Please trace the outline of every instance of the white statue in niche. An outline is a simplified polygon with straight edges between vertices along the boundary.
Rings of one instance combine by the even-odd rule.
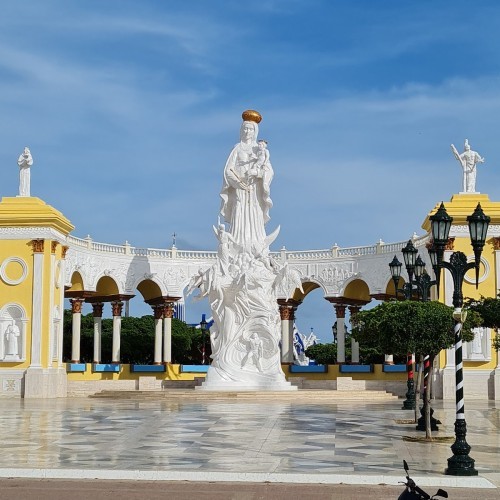
[[[270,257],[269,246],[278,235],[279,227],[268,236],[265,229],[272,203],[270,196],[270,186],[273,174],[267,143],[257,143],[260,114],[254,111],[245,111],[240,132],[240,141],[230,153],[223,172],[221,214],[229,228],[219,221],[218,228],[213,228],[219,242],[216,262],[209,270],[200,271],[192,279],[188,288],[188,294],[198,287],[200,297],[208,296],[214,321],[210,331],[212,350],[212,362],[201,390],[293,390],[297,388],[288,383],[281,368],[279,345],[281,333],[281,324],[276,293],[277,288],[289,297],[294,293],[297,278],[287,266],[281,266]]]
[[[20,177],[19,192],[19,196],[24,197],[30,197],[30,169],[33,164],[32,156],[28,147],[25,147],[23,153],[19,156],[18,161],[18,165],[20,169]]]
[[[453,144],[450,146],[455,157],[460,164],[463,170],[463,193],[475,193],[476,177],[477,172],[476,167],[477,163],[484,163],[485,159],[483,158],[476,152],[471,149],[467,139],[465,139],[464,152],[460,155]]]
[[[469,352],[468,359],[473,360],[485,360],[486,358],[483,346],[483,340],[486,335],[486,328],[478,327],[473,330],[474,338],[471,342],[467,343]]]
[[[20,330],[18,326],[13,322],[7,326],[4,337],[5,341],[5,359],[19,359],[19,344],[18,339],[20,336]]]

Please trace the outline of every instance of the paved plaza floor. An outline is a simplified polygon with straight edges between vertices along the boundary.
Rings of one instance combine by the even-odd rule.
[[[398,422],[411,418],[411,412],[401,410],[401,401],[393,400],[381,403],[347,402],[332,404],[298,404],[286,402],[234,402],[214,401],[170,402],[163,400],[106,400],[86,398],[49,400],[0,400],[0,429],[2,445],[0,455],[0,477],[72,480],[96,478],[106,480],[204,481],[221,484],[226,482],[308,484],[393,485],[404,479],[401,460],[406,459],[418,484],[433,493],[438,487],[490,488],[490,496],[500,484],[500,411],[494,402],[466,401],[467,437],[480,477],[460,478],[443,475],[452,442],[421,443],[404,440],[405,436],[423,436],[412,425]],[[435,437],[453,437],[455,416],[453,403],[435,401],[435,416],[443,422]],[[4,478],[0,491],[6,491]]]

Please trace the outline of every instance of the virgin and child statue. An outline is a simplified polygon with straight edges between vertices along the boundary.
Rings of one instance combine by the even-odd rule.
[[[285,266],[278,264],[270,255],[269,246],[279,233],[279,227],[268,236],[265,227],[270,218],[269,213],[272,204],[270,190],[273,173],[266,141],[258,141],[260,114],[252,110],[243,112],[243,122],[240,129],[240,140],[231,151],[224,167],[221,199],[220,220],[214,231],[219,242],[216,263],[207,270],[200,270],[191,281],[188,294],[195,289],[200,289],[200,296],[208,296],[214,321],[210,331],[212,350],[212,362],[201,390],[290,390],[296,389],[287,382],[282,370],[279,344],[281,331],[277,297],[277,292],[291,294],[296,287],[301,287],[300,278]]]

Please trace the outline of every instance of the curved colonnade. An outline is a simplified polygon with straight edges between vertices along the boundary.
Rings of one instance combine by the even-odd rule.
[[[82,305],[86,302],[91,304],[94,318],[94,363],[101,363],[101,320],[105,304],[110,303],[113,316],[113,337],[112,358],[106,362],[120,363],[120,328],[123,311],[129,300],[138,295],[152,307],[155,320],[155,342],[154,363],[158,364],[171,362],[171,321],[176,303],[184,302],[184,292],[192,277],[211,266],[215,261],[217,253],[213,251],[193,251],[179,250],[174,246],[169,249],[155,249],[134,247],[128,244],[117,245],[95,242],[89,237],[82,239],[68,235],[66,256],[64,264],[65,297],[71,300],[73,317],[72,362],[78,364],[80,356],[80,325]],[[284,248],[272,254],[275,259],[300,273],[304,293],[297,289],[292,299],[278,298],[281,316],[282,335],[281,342],[283,363],[293,363],[293,325],[295,312],[307,294],[320,287],[325,299],[332,303],[336,312],[338,361],[345,362],[345,312],[348,307],[351,316],[372,300],[386,300],[394,296],[394,287],[387,264],[395,253],[402,260],[401,250],[407,241],[388,244],[381,242],[371,246],[342,248],[335,245],[331,249],[323,250],[289,251]],[[425,246],[429,238],[428,234],[420,237],[414,236],[413,243],[418,248]],[[359,346],[353,341],[351,362],[359,363]]]

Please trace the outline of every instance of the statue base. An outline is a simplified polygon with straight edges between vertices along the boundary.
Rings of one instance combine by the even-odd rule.
[[[283,372],[278,373],[274,376],[258,377],[257,378],[245,380],[243,376],[241,380],[226,380],[222,379],[214,366],[210,366],[205,380],[200,386],[196,386],[194,390],[202,391],[235,392],[240,392],[251,391],[256,392],[296,391],[298,388],[285,379]]]
[[[204,383],[200,386],[195,387],[195,391],[218,392],[267,392],[290,391],[297,391],[298,387],[293,385],[289,382],[278,384],[261,385],[257,384],[251,384],[245,385],[232,382],[219,382],[215,383]]]

